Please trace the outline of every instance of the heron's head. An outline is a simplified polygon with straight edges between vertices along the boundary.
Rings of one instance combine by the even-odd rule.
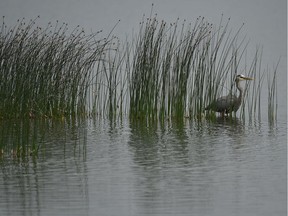
[[[253,78],[247,77],[241,74],[236,76],[236,81],[240,81],[249,80],[253,80]]]

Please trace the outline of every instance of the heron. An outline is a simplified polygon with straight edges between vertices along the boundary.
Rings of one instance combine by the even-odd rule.
[[[238,97],[236,95],[232,95],[232,93],[230,93],[226,96],[221,96],[223,97],[218,98],[207,106],[205,109],[206,110],[210,110],[221,113],[221,114],[223,117],[225,113],[226,114],[234,112],[236,113],[238,109],[239,109],[242,102],[244,96],[243,93],[244,90],[243,89],[240,85],[240,81],[251,80],[253,80],[253,78],[247,77],[241,74],[239,75],[237,75],[235,80],[236,86],[240,93]]]

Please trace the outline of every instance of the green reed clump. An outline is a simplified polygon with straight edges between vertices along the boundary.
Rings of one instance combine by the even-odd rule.
[[[24,19],[18,21],[14,27],[8,29],[3,19],[0,35],[0,109],[0,117],[5,118],[11,118],[27,116],[31,117],[40,116],[52,117],[83,114],[87,111],[87,92],[89,88],[88,84],[93,73],[95,64],[101,61],[101,56],[107,45],[110,39],[97,39],[99,32],[86,35],[84,31],[79,26],[70,31],[66,23],[61,24],[57,21],[54,25],[50,23],[44,28],[36,26],[36,20],[31,20],[26,23]]]
[[[129,80],[130,106],[130,116],[139,118],[146,117],[151,117],[153,118],[157,116],[158,106],[159,93],[160,89],[159,88],[160,76],[161,58],[165,27],[166,23],[163,22],[159,23],[156,18],[152,19],[148,18],[146,24],[141,24],[140,32],[136,40],[135,51],[133,54],[132,71],[128,74],[130,75]]]
[[[188,31],[184,28],[187,26],[183,22],[182,29],[178,32],[178,21],[170,25],[163,21],[159,22],[155,17],[142,22],[140,26],[140,30],[136,40],[133,56],[132,66],[129,71],[130,118],[138,117],[137,118],[147,117],[151,118],[178,117],[184,116],[187,104],[187,98],[189,87],[190,74],[195,61],[199,46],[202,40],[210,34],[211,27],[209,23],[203,21],[205,19],[199,19],[193,27],[190,23]]]
[[[33,118],[39,116],[52,117],[75,116],[84,115],[118,117],[128,113],[131,119],[139,119],[150,120],[172,118],[194,118],[200,120],[206,115],[206,119],[213,119],[216,115],[212,112],[204,113],[205,107],[219,96],[231,94],[239,94],[234,82],[237,74],[243,73],[256,79],[251,82],[245,82],[245,97],[239,115],[244,119],[247,112],[250,120],[256,116],[260,119],[262,94],[261,90],[264,77],[261,65],[261,54],[258,47],[254,57],[250,62],[245,57],[248,44],[241,36],[242,25],[235,32],[229,29],[230,20],[224,21],[223,16],[217,26],[209,23],[202,17],[197,18],[194,24],[188,23],[184,20],[181,24],[178,18],[175,23],[167,23],[163,21],[159,21],[157,15],[142,20],[138,34],[132,36],[132,41],[124,43],[109,34],[107,38],[98,39],[100,32],[86,35],[80,26],[71,31],[66,24],[50,23],[44,28],[37,27],[34,21],[20,20],[13,28],[7,28],[3,20],[0,36],[0,106],[0,117],[5,118],[26,117]],[[275,100],[276,94],[276,78],[268,79],[269,85],[269,113],[276,113],[277,108]]]
[[[201,84],[203,81],[201,74],[205,73],[204,65],[202,61],[205,57],[206,49],[201,50],[203,41],[207,40],[211,33],[211,25],[202,19],[197,19],[197,20],[194,26],[190,25],[186,31],[184,23],[181,30],[180,37],[177,46],[173,54],[172,68],[171,73],[171,86],[170,90],[171,100],[171,106],[172,110],[171,115],[177,117],[182,117],[187,115],[187,107],[191,109],[189,102],[193,96],[189,98],[195,89],[199,90],[197,94],[198,98],[201,94]],[[193,108],[197,109],[195,105]]]
[[[129,113],[131,118],[168,118],[172,117],[179,118],[187,117],[201,119],[203,116],[204,108],[212,101],[224,94],[228,94],[236,93],[234,82],[236,76],[239,72],[244,53],[246,52],[247,44],[244,39],[239,39],[242,26],[235,33],[228,31],[229,19],[226,23],[221,19],[220,25],[215,27],[200,16],[193,25],[187,24],[185,20],[179,29],[179,20],[170,25],[163,21],[159,22],[156,17],[147,19],[140,24],[140,29],[133,46],[134,51],[131,66],[128,71],[129,87]],[[254,62],[259,60],[256,54]],[[249,89],[249,85],[247,85],[246,91]],[[250,71],[248,75],[253,75]]]

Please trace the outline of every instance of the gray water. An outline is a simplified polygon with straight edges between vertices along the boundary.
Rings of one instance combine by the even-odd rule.
[[[23,0],[0,1],[0,12],[8,26],[14,26],[17,19],[24,17],[28,20],[41,16],[37,22],[44,27],[51,21],[67,22],[72,30],[78,24],[88,32],[96,32],[103,29],[105,38],[120,18],[122,20],[112,32],[118,37],[125,38],[138,30],[143,14],[150,15],[151,4],[155,2],[152,14],[157,13],[159,18],[172,23],[179,18],[194,23],[198,16],[203,16],[210,22],[217,25],[224,13],[224,20],[231,16],[231,30],[236,31],[244,23],[243,33],[249,42],[247,58],[247,65],[239,67],[239,73],[243,73],[253,56],[256,46],[264,47],[262,70],[269,66],[271,72],[281,57],[278,68],[279,74],[277,83],[279,112],[277,122],[271,124],[265,120],[254,122],[244,122],[239,119],[235,122],[226,121],[206,122],[197,123],[187,119],[183,122],[167,122],[154,124],[132,123],[127,120],[110,121],[105,119],[68,121],[32,120],[27,123],[0,120],[0,216],[9,215],[75,215],[124,216],[145,215],[248,216],[286,216],[287,206],[287,86],[287,1],[252,0],[233,1],[221,0],[217,1],[129,0],[107,0],[103,1],[87,0],[77,1],[59,0],[55,1]],[[15,152],[18,145],[40,146],[37,155],[19,157]],[[263,101],[268,95],[262,92]]]
[[[28,123],[31,128],[37,128],[36,132],[30,129],[29,134],[43,134],[34,137],[40,145],[38,156],[17,157],[11,153],[4,153],[0,160],[0,215],[99,215],[103,216],[156,215],[240,215],[258,215],[265,216],[286,215],[287,196],[286,192],[287,172],[286,120],[271,125],[266,122],[255,122],[245,123],[238,119],[233,121],[219,118],[214,122],[204,122],[199,123],[189,120],[149,124],[141,122],[132,123],[127,120],[110,121],[106,119],[65,121],[56,122],[48,120],[42,121],[32,120]],[[11,131],[22,126],[14,122]],[[8,122],[1,122],[1,127],[8,127]]]

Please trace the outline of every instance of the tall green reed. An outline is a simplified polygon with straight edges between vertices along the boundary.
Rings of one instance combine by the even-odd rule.
[[[78,26],[71,31],[66,23],[61,24],[57,21],[54,25],[50,23],[44,28],[36,26],[36,20],[31,20],[26,23],[25,19],[21,19],[13,28],[6,27],[4,20],[1,27],[0,38],[0,97],[1,101],[0,108],[0,115],[4,118],[16,118],[26,116],[34,117],[36,116],[59,117],[63,116],[85,114],[87,111],[87,97],[89,85],[88,84],[93,72],[95,66],[101,59],[102,54],[106,47],[110,43],[110,39],[97,39],[99,32],[86,35],[83,29]]]
[[[123,115],[124,110],[124,106],[125,92],[124,86],[126,86],[127,78],[127,74],[123,72],[124,57],[126,59],[126,55],[122,53],[119,40],[118,40],[108,46],[108,52],[104,56],[104,60],[100,62],[97,67],[97,72],[95,76],[91,79],[92,83],[94,89],[97,89],[92,93],[96,95],[94,96],[92,95],[93,104],[92,115],[97,114],[103,116],[108,116],[112,118]]]
[[[166,24],[163,22],[159,23],[156,18],[150,18],[146,20],[146,25],[142,24],[139,35],[136,39],[135,51],[133,57],[132,68],[128,75],[130,75],[129,80],[130,108],[130,116],[140,118],[147,117],[151,117],[153,118],[157,116],[158,105],[159,83],[160,77],[161,55],[162,51],[161,48],[163,43],[165,26]]]
[[[258,47],[252,60],[246,58],[248,44],[245,37],[240,37],[243,25],[234,31],[229,28],[230,20],[222,17],[218,25],[210,24],[202,17],[197,18],[194,24],[177,19],[174,23],[167,23],[156,16],[151,16],[142,20],[138,33],[132,36],[132,40],[123,43],[110,33],[106,38],[100,38],[100,32],[87,34],[79,27],[69,31],[67,24],[50,23],[44,28],[36,26],[34,19],[25,24],[25,20],[19,20],[17,25],[11,28],[7,28],[4,21],[1,27],[0,40],[0,98],[2,102],[0,106],[0,118],[31,117],[43,116],[48,117],[78,116],[83,115],[118,117],[128,114],[131,119],[154,119],[181,118],[187,117],[200,120],[205,116],[209,119],[215,117],[215,113],[204,113],[204,109],[209,103],[222,95],[237,94],[237,90],[234,83],[236,75],[242,73],[254,77],[255,81],[245,83],[245,96],[240,113],[240,118],[245,119],[247,112],[249,119],[261,116],[262,83],[265,77],[261,67],[261,53]],[[276,70],[273,79],[268,79],[269,84],[269,113],[277,113],[276,98]]]
[[[237,75],[243,66],[243,57],[246,52],[248,44],[240,35],[243,25],[239,27],[235,33],[228,28],[231,20],[224,21],[222,17],[219,26],[214,26],[201,17],[197,19],[194,25],[185,22],[179,27],[179,19],[174,23],[169,25],[163,21],[159,22],[156,16],[141,23],[139,33],[136,37],[136,42],[134,45],[134,49],[132,65],[129,69],[129,90],[130,104],[129,115],[133,118],[181,118],[185,117],[202,119],[205,106],[212,101],[223,94],[236,94],[235,79]],[[264,77],[261,72],[261,59],[256,51],[255,58],[252,60],[250,69],[245,73],[256,78],[256,70],[260,76]],[[258,87],[254,89],[252,98],[254,114],[255,115],[257,106],[260,113],[260,101],[255,102],[260,94],[261,85],[258,82]],[[244,101],[241,116],[244,118],[246,104]],[[250,86],[247,81],[246,88],[245,88],[248,93]],[[248,105],[252,110],[252,106]],[[251,113],[249,117],[252,118]]]

